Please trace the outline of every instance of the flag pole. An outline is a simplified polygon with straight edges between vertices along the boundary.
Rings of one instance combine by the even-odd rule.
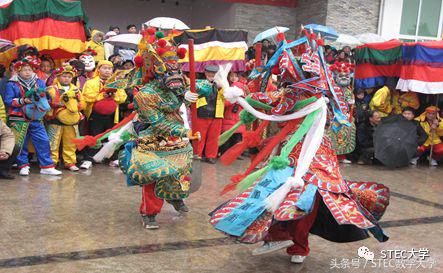
[[[188,47],[189,67],[190,91],[194,93],[196,93],[196,84],[195,65],[194,44],[194,40],[189,38],[188,43]],[[196,131],[196,126],[197,120],[196,122],[197,116],[197,112],[196,103],[192,103],[191,106],[191,116],[192,128],[193,135]]]
[[[257,67],[261,66],[261,62],[262,48],[262,44],[263,43],[259,42],[255,44],[255,67]]]

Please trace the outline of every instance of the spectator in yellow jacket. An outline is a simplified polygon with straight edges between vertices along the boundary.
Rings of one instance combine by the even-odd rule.
[[[104,33],[100,31],[96,30],[93,30],[91,34],[91,39],[86,44],[86,48],[90,48],[96,52],[96,56],[95,54],[94,59],[97,63],[98,62],[105,59],[104,42],[103,44],[104,37]]]
[[[381,117],[385,117],[389,115],[392,111],[391,96],[391,92],[388,86],[383,86],[383,87],[377,90],[371,100],[369,104],[371,112],[372,111],[376,111],[380,113]]]
[[[394,78],[388,78],[384,86],[376,91],[369,104],[371,111],[376,111],[380,113],[381,117],[385,117],[391,114],[396,105],[393,103],[393,98],[398,98],[398,93],[395,93],[395,88],[398,81]]]
[[[77,162],[76,155],[77,146],[71,141],[78,136],[78,125],[83,116],[80,111],[83,109],[84,102],[79,88],[72,84],[72,80],[76,73],[75,69],[70,64],[64,64],[62,67],[56,70],[57,79],[56,83],[48,88],[47,90],[51,98],[51,109],[46,116],[47,124],[46,128],[50,140],[51,156],[56,165],[59,161],[59,150],[63,149],[62,155],[64,163],[64,167],[72,171],[78,171],[79,169],[76,165]]]
[[[89,122],[89,134],[95,136],[113,127],[115,123],[119,123],[119,109],[118,105],[124,103],[127,97],[126,92],[122,89],[111,89],[105,88],[106,83],[111,77],[113,73],[113,65],[111,61],[102,60],[98,64],[93,78],[87,81],[84,86],[82,94],[83,98],[86,103],[85,114]]]
[[[420,106],[420,102],[418,96],[416,92],[406,92],[400,95],[399,102],[402,109],[409,107],[413,108],[414,110],[418,110],[418,109]]]
[[[426,108],[425,112],[418,117],[416,119],[428,135],[429,137],[423,145],[418,148],[419,155],[423,154],[426,151],[430,150],[433,145],[432,154],[432,158],[429,159],[432,166],[436,166],[438,165],[437,161],[443,157],[443,144],[441,138],[443,135],[443,119],[441,119],[438,113],[440,109],[434,106],[431,106]]]
[[[394,90],[391,93],[392,114],[402,114],[402,112],[405,108],[409,107],[415,110],[419,109],[420,103],[416,92],[401,92],[398,90]]]
[[[7,123],[7,119],[6,110],[2,97],[0,95],[0,118],[5,124]]]

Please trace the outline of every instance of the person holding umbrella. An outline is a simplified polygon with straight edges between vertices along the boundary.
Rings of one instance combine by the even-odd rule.
[[[414,163],[414,156],[416,156],[417,148],[425,142],[428,137],[417,121],[414,121],[414,114],[412,108],[405,108],[402,114],[392,115],[382,119],[380,123],[377,127],[374,134],[374,157],[381,163],[389,168],[405,167]]]
[[[402,112],[402,116],[409,121],[413,121],[416,126],[417,130],[417,141],[419,146],[423,145],[427,139],[428,138],[428,134],[426,132],[422,127],[419,122],[415,120],[415,112],[413,108],[409,107],[405,107]]]
[[[443,157],[443,144],[441,138],[443,135],[443,121],[439,115],[439,108],[435,106],[430,106],[425,109],[425,112],[418,117],[416,119],[428,135],[429,136],[423,145],[418,148],[419,156],[423,155],[426,151],[430,151],[429,161],[431,166],[437,166],[438,162],[437,161]]]
[[[405,119],[414,123],[416,127],[417,137],[418,147],[422,146],[424,144],[428,137],[428,135],[418,121],[415,120],[415,116],[414,109],[410,107],[405,107],[402,112],[402,115]],[[410,160],[410,164],[415,166],[416,165],[419,158],[419,156],[415,157]]]

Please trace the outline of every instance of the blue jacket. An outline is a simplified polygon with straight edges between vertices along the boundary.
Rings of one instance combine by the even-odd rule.
[[[0,81],[0,95],[4,101],[4,99],[5,91],[7,82],[9,81],[9,77],[8,77],[5,75]]]
[[[6,85],[4,97],[4,102],[8,108],[8,113],[9,117],[24,117],[24,114],[22,110],[22,106],[24,105],[24,89],[19,88],[19,83],[13,79],[10,79]],[[40,79],[37,79],[37,84],[39,88],[47,89],[44,81]]]

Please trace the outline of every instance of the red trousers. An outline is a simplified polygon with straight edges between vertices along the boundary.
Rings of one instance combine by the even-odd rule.
[[[196,118],[196,124],[195,128],[201,135],[201,141],[193,141],[194,154],[199,155],[197,156],[203,157],[203,151],[206,158],[217,158],[218,150],[218,143],[219,137],[221,133],[222,127],[222,118],[208,119]]]
[[[432,157],[435,160],[440,160],[443,156],[443,143],[438,143],[440,144],[434,144],[433,148]],[[421,154],[431,149],[431,146],[423,146],[425,145],[418,147],[418,153]]]
[[[276,224],[272,225],[267,236],[265,237],[264,241],[279,241],[292,240],[295,244],[292,246],[287,248],[287,254],[292,255],[296,255],[307,256],[310,252],[308,238],[309,232],[316,218],[320,198],[317,194],[311,213],[300,219],[291,221],[277,222]]]
[[[154,189],[155,187],[155,183],[153,183],[146,185],[142,186],[142,202],[140,208],[140,213],[143,215],[155,215],[159,213],[160,212],[164,202],[164,200],[159,198],[155,195]]]

